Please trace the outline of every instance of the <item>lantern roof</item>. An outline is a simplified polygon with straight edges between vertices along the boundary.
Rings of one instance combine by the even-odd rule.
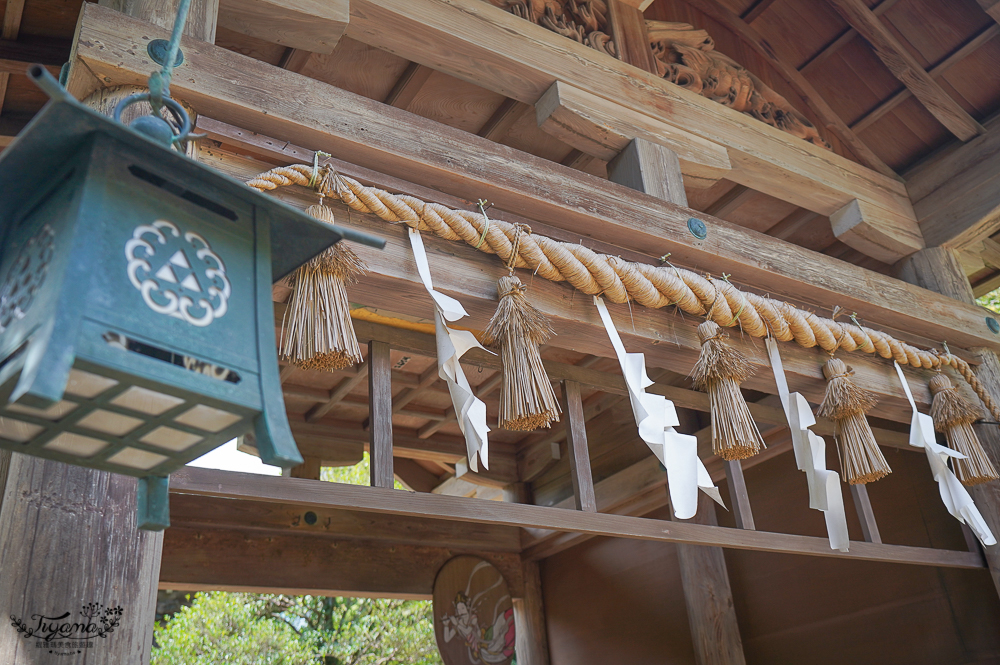
[[[343,238],[374,247],[384,247],[384,240],[354,230],[325,223],[281,201],[250,189],[243,182],[195,161],[140,134],[68,97],[49,101],[0,156],[0,211],[6,211],[5,219],[0,216],[0,230],[9,222],[9,215],[26,203],[36,190],[29,183],[42,183],[56,173],[63,162],[89,143],[95,134],[104,134],[134,149],[156,153],[156,159],[182,182],[209,182],[226,193],[250,202],[271,217],[270,232],[273,281],[278,280]]]

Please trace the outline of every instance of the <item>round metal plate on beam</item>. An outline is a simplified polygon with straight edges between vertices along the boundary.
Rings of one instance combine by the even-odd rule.
[[[704,221],[697,218],[692,217],[687,220],[687,227],[691,234],[698,239],[703,240],[707,237],[707,227]]]
[[[163,66],[166,60],[170,45],[169,40],[159,39],[153,39],[147,46],[147,53],[152,60],[158,65]],[[178,49],[176,58],[174,64],[175,67],[181,65],[184,60],[182,51]]]

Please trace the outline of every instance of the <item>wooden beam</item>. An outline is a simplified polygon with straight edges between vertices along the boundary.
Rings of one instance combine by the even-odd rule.
[[[755,195],[756,191],[741,185],[736,185],[704,209],[706,214],[718,217],[724,218],[736,210],[744,203]]]
[[[1000,166],[1000,117],[987,122],[988,132],[965,144],[952,146],[922,162],[907,173],[907,187],[914,201],[914,207],[925,241],[929,247],[943,246],[955,249],[965,249],[1000,230],[1000,189],[996,185],[996,175]]]
[[[147,21],[168,31],[172,29],[180,0],[97,0],[100,5],[133,17]],[[214,44],[219,10],[219,0],[192,0],[183,31],[184,36]]]
[[[500,145],[387,107],[344,91],[332,94],[329,86],[222,49],[189,42],[184,46],[189,57],[173,85],[177,95],[211,107],[202,113],[226,114],[258,131],[266,127],[294,142],[311,144],[392,171],[428,179],[460,196],[487,197],[500,207],[538,219],[555,219],[580,233],[646,252],[655,247],[658,256],[672,251],[679,265],[713,265],[713,271],[730,273],[776,295],[785,292],[813,302],[838,302],[870,321],[927,335],[929,339],[949,338],[962,347],[970,336],[996,344],[983,328],[978,311],[935,302],[934,297],[919,291],[908,293],[903,285],[788,244],[776,241],[719,220],[709,219],[710,241],[696,241],[686,230],[687,218],[698,213],[641,195],[625,196],[622,189],[576,170],[564,169]],[[131,54],[140,47],[130,35],[157,31],[88,3],[82,16],[78,61],[114,82],[141,82],[148,73],[142,59]],[[250,99],[245,88],[218,74],[220,70],[245,72],[266,88],[283,93]],[[842,180],[851,171],[837,168],[830,180]],[[484,14],[497,9],[476,1]],[[824,150],[826,162],[836,163],[835,155]],[[800,150],[808,153],[810,145],[801,141]],[[526,192],[524,182],[538,183]],[[282,100],[309,100],[291,105]],[[831,275],[837,275],[836,288],[832,288]],[[538,27],[511,15],[512,20]]]
[[[756,530],[752,513],[742,467],[739,460],[726,461],[726,476],[733,513],[738,529]]]
[[[634,138],[640,138],[670,149],[678,155],[685,176],[713,182],[724,176],[729,178],[732,165],[727,150],[722,146],[634,111],[563,82],[557,80],[534,105],[538,126],[549,134],[589,155],[605,160],[613,159],[623,152]],[[639,131],[645,125],[655,126],[655,130]],[[630,126],[619,130],[623,120]]]
[[[430,598],[436,571],[456,553],[450,549],[429,546],[319,537],[303,532],[262,534],[233,529],[204,529],[173,527],[165,533],[159,588],[170,589],[236,591],[295,595],[366,596],[423,599]],[[484,552],[475,547],[463,552],[484,558],[500,569],[513,592],[521,590],[521,563],[517,554]]]
[[[808,74],[823,62],[833,55],[845,45],[858,36],[858,32],[851,27],[847,27],[840,35],[821,49],[798,69],[804,74]],[[880,16],[897,4],[898,0],[882,0],[870,9],[876,16]]]
[[[900,217],[890,219],[870,208],[869,203],[856,199],[829,216],[833,231],[837,239],[865,255],[890,265],[903,258],[925,247],[925,243],[920,226],[912,218]]]
[[[287,46],[279,61],[278,66],[284,69],[298,73],[301,73],[312,57],[313,53],[302,49],[298,49]]]
[[[264,535],[296,534],[336,540],[370,541],[461,550],[473,549],[494,552],[518,553],[521,547],[519,528],[464,524],[425,518],[382,515],[337,509],[307,508],[298,505],[244,500],[236,501],[175,493],[170,494],[172,526],[205,531],[236,530]],[[315,482],[285,478],[290,483]]]
[[[850,485],[852,497],[862,530],[863,536],[866,542],[882,543],[877,524],[865,484]]]
[[[348,0],[219,0],[218,17],[219,25],[231,30],[273,43],[309,52],[322,53],[331,53],[345,32],[350,16]]]
[[[958,138],[965,142],[985,132],[985,128],[970,116],[955,99],[940,87],[899,40],[861,0],[828,0],[849,25],[855,29],[870,45],[892,74],[903,83],[935,118]]]
[[[657,72],[656,62],[651,48],[644,17],[641,10],[618,0],[607,0],[608,12],[607,16],[610,26],[611,33],[619,59],[642,70],[653,73]]]
[[[439,478],[416,461],[411,459],[396,457],[393,461],[393,473],[408,490],[420,492],[430,492],[439,485]]]
[[[22,63],[19,70],[13,73],[24,75],[29,64],[37,63],[52,68],[58,68],[69,59],[71,44],[70,40],[24,35],[13,38],[0,40],[0,59],[10,63]]]
[[[820,147],[801,141],[775,128],[761,127],[758,121],[670,83],[648,72],[639,72],[586,47],[494,7],[480,5],[480,0],[357,0],[352,5],[352,22],[348,32],[360,40],[533,105],[556,80],[590,91],[627,109],[613,125],[624,126],[631,112],[654,115],[681,129],[729,147],[734,162],[765,160],[783,174],[772,173],[767,179],[783,180],[786,185],[807,180],[821,188],[825,178],[812,178],[807,172],[823,163],[866,174],[858,180],[867,180],[876,174]],[[855,188],[856,196],[867,198],[868,186]],[[627,132],[629,139],[645,134]],[[881,178],[891,178],[887,166]],[[809,168],[787,167],[809,163]],[[419,32],[410,26],[420,24]],[[878,158],[870,153],[872,164]]]
[[[592,512],[597,511],[584,416],[579,383],[572,381],[562,381],[563,416],[566,420],[567,447],[569,452],[570,472],[577,510]]]
[[[424,84],[435,71],[431,68],[411,62],[400,76],[386,97],[384,103],[400,109],[406,110]]]
[[[381,341],[371,341],[368,345],[369,440],[370,472],[372,487],[392,488],[394,476],[393,471],[392,397],[390,350],[389,344]]]
[[[818,219],[819,215],[808,210],[802,209],[797,209],[766,231],[767,234],[785,241],[800,229]]]
[[[944,567],[982,569],[982,559],[977,553],[855,542],[847,554],[831,549],[827,538],[742,530],[675,522],[665,529],[664,521],[603,514],[427,494],[398,492],[387,489],[322,482],[300,481],[232,472],[186,467],[170,476],[171,490],[178,493],[282,503],[319,508],[340,508],[364,512],[433,518],[451,521],[524,527],[662,542],[675,542],[790,554]]]
[[[1000,33],[1000,25],[994,24],[988,26],[939,63],[928,70],[928,74],[934,79],[940,77],[949,69],[966,58]],[[909,88],[904,88],[869,112],[851,125],[851,129],[859,133],[864,131],[913,95]]]
[[[977,0],[980,7],[996,21],[1000,24],[1000,0]]]
[[[841,117],[833,110],[822,96],[800,72],[780,58],[768,42],[756,30],[729,8],[717,0],[688,0],[691,4],[709,16],[719,21],[734,32],[755,51],[773,66],[801,97],[816,115],[824,126],[832,132],[846,145],[850,148],[862,164],[888,177],[898,178],[894,171],[850,129]]]
[[[697,665],[745,665],[745,659],[724,553],[721,548],[681,544],[677,546],[678,562],[696,661]],[[696,516],[690,522],[704,525],[717,526],[715,506],[710,498],[699,492],[699,506]]]

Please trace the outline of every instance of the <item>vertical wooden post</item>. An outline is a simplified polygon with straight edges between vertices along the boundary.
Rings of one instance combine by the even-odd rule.
[[[392,403],[391,380],[390,347],[388,343],[373,340],[369,342],[368,368],[369,384],[369,448],[371,485],[375,487],[392,488],[394,483],[392,452]]]
[[[524,584],[524,597],[513,601],[515,620],[515,647],[518,665],[549,665],[550,661],[544,608],[543,604],[539,564],[535,561],[524,561],[522,565]]]
[[[104,639],[95,639],[93,648],[57,658],[7,625],[0,633],[0,664],[17,665],[115,663],[149,664],[163,533],[136,530],[136,479],[14,453],[10,459],[10,467],[0,515],[0,602],[6,620],[12,615],[30,625],[38,623],[31,615],[58,617],[68,612],[67,622],[84,621],[80,613],[85,603],[99,603],[105,607],[123,607],[119,625]]]
[[[597,513],[596,498],[591,469],[584,416],[579,383],[567,380],[562,382],[562,396],[564,417],[566,422],[567,447],[569,451],[571,476],[577,510]]]
[[[756,530],[741,464],[739,460],[726,461],[726,475],[733,512],[738,529]]]
[[[722,548],[688,545],[677,545],[680,571],[696,658],[698,665],[746,665]],[[681,205],[688,205],[677,155],[665,147],[636,138],[608,166],[609,180]],[[695,521],[713,525],[717,523],[714,506],[708,497],[699,492],[699,508]],[[727,477],[734,475],[729,471]]]
[[[321,459],[313,457],[305,457],[303,464],[293,467],[288,470],[287,474],[283,473],[289,477],[295,478],[317,480],[321,480]]]
[[[897,276],[903,280],[968,303],[975,303],[974,295],[958,259],[952,250],[940,247],[922,250],[903,260],[896,267]],[[1000,537],[1000,483],[992,482],[969,488],[969,492],[985,520],[994,534]],[[972,348],[971,351],[981,363],[973,370],[995,400],[1000,401],[1000,361],[992,350],[985,348]],[[995,464],[1000,463],[1000,430],[995,426],[977,426],[976,431],[987,453]],[[1000,593],[1000,546],[983,548],[989,569],[998,593]]]
[[[746,665],[723,551],[721,548],[692,545],[677,545],[679,565],[697,665]],[[699,491],[699,509],[694,519],[688,521],[699,524],[718,525],[714,505],[710,498]]]
[[[861,526],[863,535],[866,541],[879,544],[882,543],[870,500],[867,491],[866,485],[862,484],[850,485],[852,496]]]
[[[622,61],[652,73],[657,73],[657,68],[650,43],[643,13],[636,7],[630,6],[619,0],[608,0],[608,18],[617,55]]]

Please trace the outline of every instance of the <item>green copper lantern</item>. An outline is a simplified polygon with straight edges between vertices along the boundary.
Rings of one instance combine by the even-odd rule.
[[[287,421],[278,377],[271,284],[344,237],[382,247],[384,241],[323,223],[184,156],[72,100],[50,79],[53,98],[0,157],[0,448],[139,477],[140,523],[147,529],[168,525],[166,477],[170,472],[235,437],[252,430],[264,462],[286,467],[302,463]],[[31,71],[36,80],[49,75],[39,66]]]

